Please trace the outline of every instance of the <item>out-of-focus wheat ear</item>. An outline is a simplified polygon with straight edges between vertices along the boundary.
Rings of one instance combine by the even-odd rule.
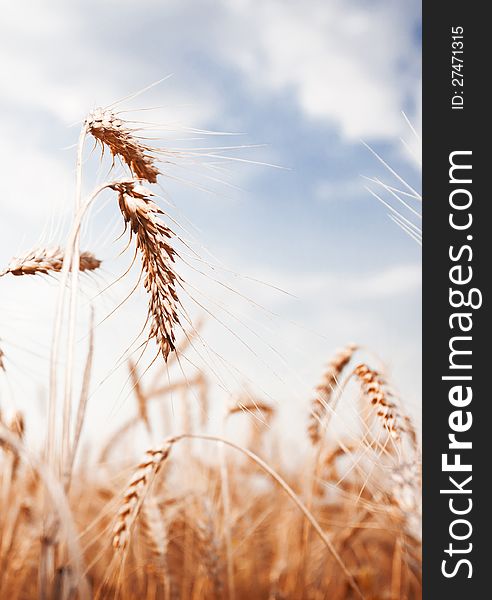
[[[197,517],[196,524],[199,544],[199,548],[202,561],[208,577],[213,584],[214,597],[218,600],[223,597],[224,591],[223,573],[221,568],[222,560],[220,549],[220,542],[216,533],[212,515],[212,508],[204,501],[204,511],[205,517],[202,519]]]
[[[4,360],[5,353],[0,346],[0,370],[4,371],[5,372],[6,370]]]
[[[154,495],[149,495],[142,507],[141,515],[139,521],[140,526],[139,530],[150,555],[149,565],[152,571],[164,585],[164,598],[168,598],[172,585],[168,562],[168,554],[169,536],[168,532],[169,514],[164,515],[163,511],[159,505]]]
[[[25,422],[23,414],[18,410],[12,417],[8,423],[5,425],[0,414],[0,424],[4,425],[9,432],[20,442],[23,440],[25,431]],[[15,481],[20,463],[20,458],[18,453],[14,452],[10,452],[11,458],[8,469],[10,469],[8,477],[9,481],[9,486],[11,486]],[[4,445],[0,439],[0,449]],[[7,473],[7,468],[4,464],[4,472]]]
[[[413,428],[409,429],[410,419],[401,413],[401,409],[396,402],[392,399],[387,387],[386,382],[382,374],[372,369],[364,364],[360,364],[354,369],[354,373],[360,382],[362,393],[376,409],[376,414],[385,430],[387,431],[391,438],[397,441],[401,441],[403,432],[407,435],[416,442],[415,432]]]
[[[89,133],[104,146],[108,147],[113,157],[119,156],[126,164],[136,178],[145,180],[151,183],[156,183],[160,171],[154,164],[156,159],[153,153],[153,148],[145,144],[135,135],[135,131],[123,120],[118,118],[110,109],[98,108],[88,115],[86,122]]]
[[[150,324],[149,339],[155,339],[166,362],[170,353],[176,350],[175,328],[180,322],[178,313],[177,276],[174,270],[175,252],[169,241],[175,236],[171,229],[166,226],[159,217],[163,212],[149,197],[151,193],[136,182],[121,182],[111,186],[119,194],[119,206],[126,223],[135,237],[136,245],[141,257],[142,269],[145,274],[144,285],[149,297],[148,318]]]
[[[162,465],[168,457],[172,446],[172,441],[167,441],[161,449],[150,450],[146,452],[145,459],[137,468],[124,493],[122,504],[117,516],[113,531],[113,547],[117,550],[125,550],[130,540],[132,529],[137,519],[146,496],[155,477]]]
[[[64,258],[64,250],[59,247],[40,247],[29,251],[18,257],[13,258],[5,270],[0,271],[0,277],[9,273],[16,276],[43,274],[48,274],[52,272],[61,272]],[[85,251],[80,253],[80,262],[79,269],[83,272],[96,270],[100,267],[101,261],[95,257],[93,253]]]
[[[169,539],[168,537],[167,522],[161,510],[155,497],[151,495],[144,504],[142,508],[142,512],[140,520],[140,527],[153,560],[163,568],[164,568]]]
[[[391,477],[393,485],[391,491],[391,499],[398,507],[405,518],[405,523],[406,531],[418,538],[421,536],[421,509],[422,497],[421,474],[421,461],[414,460],[413,462],[400,463],[391,471]]]
[[[358,348],[356,344],[350,344],[338,351],[328,364],[323,374],[321,383],[315,388],[316,394],[312,402],[311,407],[310,419],[308,426],[308,434],[312,444],[316,445],[321,441],[323,431],[326,427],[331,413],[328,407],[335,408],[331,405],[334,398],[334,394],[338,386],[338,382],[343,370],[350,361]]]
[[[411,513],[416,511],[420,504],[421,472],[421,464],[416,461],[411,463],[399,463],[392,472],[391,476],[394,483],[394,496],[397,501],[397,503],[404,512]]]

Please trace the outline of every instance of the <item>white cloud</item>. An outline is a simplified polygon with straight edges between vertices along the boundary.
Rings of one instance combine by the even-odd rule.
[[[412,35],[411,19],[415,17],[415,9],[406,7],[404,3],[375,2],[370,4],[343,0],[299,2],[267,0],[260,3],[244,0],[226,1],[229,18],[223,25],[230,30],[229,44],[225,58],[241,69],[248,77],[252,85],[280,93],[292,90],[300,107],[306,116],[330,121],[350,140],[375,137],[393,137],[402,130],[401,111],[418,82],[419,53]]]
[[[196,32],[196,49],[240,70],[252,88],[273,94],[291,93],[305,117],[331,122],[346,139],[393,138],[406,128],[399,112],[411,103],[418,119],[419,104],[420,54],[412,26],[419,17],[419,3],[381,1],[313,0],[306,2],[287,0],[223,0],[208,11],[200,12],[200,27],[188,17],[192,2],[172,2],[163,7],[153,0],[143,0],[138,8],[147,9],[162,26],[186,23]],[[50,2],[41,7],[35,2],[21,1],[7,10],[0,28],[3,43],[1,75],[3,97],[26,104],[41,106],[66,120],[78,118],[95,101],[94,94],[109,102],[116,96],[128,92],[126,72],[151,76],[154,63],[140,60],[138,53],[125,53],[123,61],[119,47],[109,43],[102,48],[92,44],[88,18],[96,4]],[[202,80],[193,86],[202,106],[209,101],[218,104],[220,95],[204,97],[206,73]],[[175,52],[171,40],[177,41],[171,33],[167,42],[164,31],[161,52],[165,58]],[[60,53],[51,57],[42,49],[54,39],[58,40]],[[132,3],[126,2],[124,15],[131,16]],[[98,19],[108,20],[109,14],[101,10]],[[176,80],[171,87],[175,95],[178,84]],[[29,11],[29,19],[22,18]]]

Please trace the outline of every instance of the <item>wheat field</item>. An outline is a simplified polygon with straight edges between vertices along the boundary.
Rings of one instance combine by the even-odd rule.
[[[25,435],[27,415],[1,411],[0,416],[0,599],[66,599],[323,600],[411,600],[421,598],[420,468],[421,462],[418,433],[381,366],[363,349],[352,343],[339,350],[326,348],[329,361],[305,404],[306,434],[311,449],[300,461],[293,447],[284,453],[282,431],[275,428],[278,408],[259,395],[231,396],[224,423],[240,421],[247,434],[243,441],[208,430],[208,415],[214,403],[214,386],[210,373],[198,371],[193,379],[168,379],[169,366],[182,360],[199,327],[190,320],[183,298],[184,281],[180,272],[179,238],[154,191],[165,163],[180,157],[148,140],[111,108],[93,110],[83,123],[77,150],[76,192],[73,219],[63,248],[53,242],[18,255],[0,272],[1,277],[55,277],[59,291],[54,313],[48,377],[48,416],[42,444],[36,451]],[[74,395],[78,373],[74,351],[81,281],[102,267],[92,249],[80,248],[81,230],[103,191],[112,198],[114,219],[126,230],[127,250],[140,267],[139,285],[147,295],[144,345],[155,350],[155,378],[149,382],[143,366],[128,356],[126,362],[134,399],[134,414],[118,428],[108,426],[107,438],[94,440],[96,458],[87,459],[81,441],[90,395],[94,354],[94,318],[91,322],[79,396]],[[83,146],[89,139],[127,171],[125,177],[107,180],[86,198],[82,193]],[[165,406],[171,391],[181,394],[179,427],[164,408],[158,421],[149,407]],[[351,400],[356,433],[344,436],[336,427],[337,413]],[[135,456],[128,443],[139,427],[154,442],[142,456]],[[0,347],[1,376],[8,377],[8,360]],[[191,395],[198,399],[199,411],[192,411]]]

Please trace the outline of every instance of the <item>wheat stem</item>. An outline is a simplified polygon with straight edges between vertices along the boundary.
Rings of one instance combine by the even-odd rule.
[[[70,437],[73,381],[73,374],[75,343],[75,331],[76,325],[79,275],[80,257],[80,230],[78,230],[73,243],[73,252],[71,270],[69,315],[68,316],[69,330],[67,344],[67,362],[65,370],[65,383],[63,413],[62,448],[62,461],[68,461],[70,452]],[[79,136],[77,149],[76,172],[76,182],[75,213],[80,210],[82,189],[82,170],[83,148],[87,133],[87,125],[85,121]]]
[[[48,424],[48,431],[46,443],[46,451],[48,463],[54,468],[55,462],[56,419],[57,409],[57,371],[59,358],[63,318],[68,278],[72,267],[73,250],[73,246],[79,234],[82,221],[87,211],[93,202],[102,191],[110,187],[115,183],[105,183],[98,187],[86,201],[85,203],[80,206],[74,217],[71,230],[68,237],[65,254],[61,271],[53,329],[50,362],[49,393]]]

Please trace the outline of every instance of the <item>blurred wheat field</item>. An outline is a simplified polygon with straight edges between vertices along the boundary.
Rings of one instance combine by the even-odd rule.
[[[334,353],[305,407],[306,433],[311,450],[299,459],[294,447],[283,453],[282,431],[275,427],[277,407],[257,395],[231,396],[221,435],[208,431],[208,417],[215,400],[209,373],[198,371],[194,379],[169,379],[169,366],[183,358],[199,327],[191,322],[182,299],[187,286],[180,273],[180,241],[153,188],[166,162],[197,157],[153,145],[113,108],[93,110],[83,124],[78,146],[77,189],[73,221],[63,249],[54,244],[36,248],[13,259],[0,273],[0,277],[56,276],[59,288],[51,346],[48,419],[42,447],[35,454],[25,437],[25,418],[21,413],[0,414],[0,598],[25,599],[210,599],[225,600],[324,599],[409,600],[421,598],[420,470],[421,460],[418,435],[380,365],[371,364],[371,356],[352,343]],[[142,268],[138,283],[148,296],[144,347],[155,348],[156,376],[150,384],[137,360],[127,358],[136,414],[97,442],[97,459],[87,458],[80,442],[88,405],[94,356],[94,322],[92,318],[79,398],[76,394],[75,333],[81,279],[100,269],[100,260],[88,249],[80,249],[80,230],[102,191],[114,198],[114,217],[126,228],[129,251]],[[87,198],[81,197],[82,150],[87,137],[126,168],[125,177],[104,182]],[[355,434],[343,435],[335,423],[339,409],[351,401]],[[130,443],[138,430],[154,443],[142,456],[135,456]],[[181,417],[178,423],[165,411],[170,392],[179,392]],[[227,437],[227,422],[241,420],[247,437],[240,441]],[[0,368],[9,376],[0,347]],[[160,418],[156,418],[155,405],[164,407]],[[192,397],[198,401],[199,410],[192,410]]]

